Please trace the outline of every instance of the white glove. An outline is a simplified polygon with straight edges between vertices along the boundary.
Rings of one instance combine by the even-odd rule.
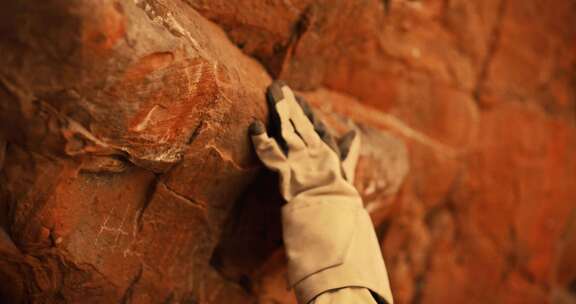
[[[279,120],[280,136],[277,140],[268,136],[263,123],[258,121],[251,125],[250,131],[257,154],[263,163],[270,169],[280,174],[280,191],[287,202],[294,203],[302,200],[307,201],[319,195],[323,196],[327,195],[348,196],[359,200],[359,195],[352,185],[355,169],[359,154],[360,138],[354,130],[341,139],[341,148],[348,150],[342,163],[339,156],[340,152],[333,139],[318,119],[315,124],[311,122],[289,87],[278,82],[271,85],[269,89],[269,99],[271,106],[273,120]],[[303,104],[306,111],[312,116],[308,106]]]
[[[377,239],[370,219],[363,207],[361,197],[351,183],[359,154],[359,136],[354,132],[344,137],[341,148],[337,148],[334,140],[311,112],[306,104],[298,101],[289,87],[278,81],[269,87],[268,94],[270,104],[271,128],[278,133],[275,138],[268,136],[263,123],[256,120],[250,127],[250,132],[256,152],[266,167],[279,173],[281,193],[288,203],[282,209],[283,231],[288,260],[289,283],[295,290],[300,303],[306,303],[325,291],[352,286],[368,288],[390,303],[392,299],[390,293],[388,279]],[[344,155],[344,162],[340,161],[340,155]]]

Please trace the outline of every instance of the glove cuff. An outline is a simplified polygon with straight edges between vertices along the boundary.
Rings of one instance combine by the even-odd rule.
[[[282,210],[283,217],[284,237],[288,259],[288,273],[290,286],[294,288],[300,303],[306,303],[325,291],[351,286],[368,288],[390,303],[392,299],[386,270],[379,246],[370,217],[364,209],[360,197],[334,196],[322,196],[320,199],[288,204]]]

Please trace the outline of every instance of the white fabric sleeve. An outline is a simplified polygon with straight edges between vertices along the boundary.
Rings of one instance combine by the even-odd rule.
[[[356,198],[332,196],[324,196],[319,199],[308,202],[303,201],[286,204],[283,208],[282,213],[284,239],[288,258],[288,274],[290,286],[294,288],[299,303],[304,304],[308,303],[324,292],[347,287],[361,287],[369,289],[389,303],[393,303],[387,272],[371,219],[363,207],[360,198]]]
[[[324,292],[309,303],[311,304],[378,304],[368,289],[364,288],[356,287],[350,287]]]

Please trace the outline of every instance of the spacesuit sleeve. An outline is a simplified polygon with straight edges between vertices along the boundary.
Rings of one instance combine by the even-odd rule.
[[[290,285],[294,290],[300,303],[335,303],[393,303],[387,272],[371,219],[359,200],[335,200],[327,197],[326,200],[311,203],[287,204],[282,211],[285,244],[288,258],[288,276]],[[359,301],[340,301],[351,297],[357,297]]]
[[[344,303],[353,304],[378,304],[371,292],[367,288],[353,287],[347,287],[343,288],[324,292],[311,301],[310,304],[340,304]]]

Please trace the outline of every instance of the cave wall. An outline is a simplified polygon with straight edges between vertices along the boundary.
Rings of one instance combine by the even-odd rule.
[[[266,119],[265,89],[273,78],[282,78],[306,97],[337,135],[354,128],[361,132],[363,140],[356,185],[375,222],[397,303],[576,303],[576,29],[576,2],[569,0],[545,1],[288,0],[268,1],[241,0],[29,1],[3,2],[0,13],[0,243],[0,296],[13,302],[92,303],[295,303],[287,288],[279,219],[280,199],[273,174],[261,169],[245,131],[254,118]]]

